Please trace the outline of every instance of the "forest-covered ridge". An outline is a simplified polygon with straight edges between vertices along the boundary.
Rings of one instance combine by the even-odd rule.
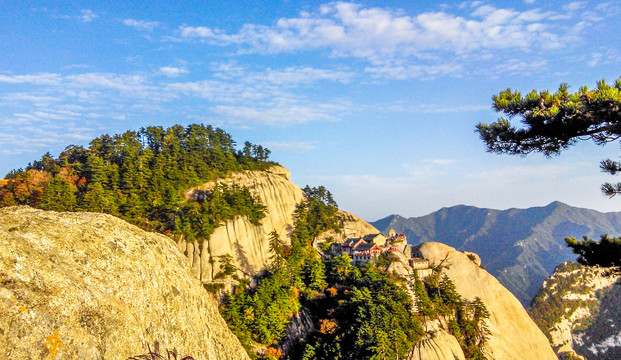
[[[0,207],[15,205],[28,205],[46,210],[67,211],[88,211],[108,213],[122,218],[147,230],[184,235],[186,239],[202,241],[207,238],[220,223],[237,215],[245,215],[254,223],[258,223],[264,216],[264,207],[244,186],[219,184],[210,191],[202,191],[195,201],[187,201],[182,194],[190,187],[224,177],[231,173],[246,170],[263,170],[275,164],[269,161],[270,149],[246,141],[241,150],[236,150],[236,143],[229,134],[221,129],[199,124],[191,124],[186,127],[175,125],[165,129],[160,126],[151,126],[115,135],[104,134],[90,141],[88,147],[69,145],[56,158],[49,153],[23,168],[11,171],[0,185]]]

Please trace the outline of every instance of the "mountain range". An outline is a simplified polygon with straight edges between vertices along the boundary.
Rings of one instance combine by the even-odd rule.
[[[601,234],[607,234],[614,237],[621,235],[621,212],[604,213],[593,210],[575,207],[556,201],[546,206],[523,209],[498,210],[462,205],[444,208],[425,216],[406,218],[399,215],[392,215],[370,223],[386,235],[392,229],[406,235],[409,243],[415,245],[425,242],[441,242],[462,251],[476,252],[481,258],[482,265],[519,299],[527,307],[543,282],[554,270],[555,266],[563,262],[575,260],[576,256],[566,246],[564,241],[565,237],[578,237],[586,236],[598,240]]]

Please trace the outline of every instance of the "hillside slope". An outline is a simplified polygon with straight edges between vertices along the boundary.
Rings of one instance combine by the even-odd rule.
[[[371,223],[385,234],[391,229],[406,234],[410,243],[415,245],[424,242],[435,241],[443,243],[458,249],[477,253],[482,258],[482,265],[518,298],[526,307],[543,281],[550,275],[557,264],[576,258],[564,244],[564,237],[581,237],[585,235],[596,238],[605,233],[615,237],[621,234],[621,213],[602,213],[592,210],[577,208],[558,202],[554,202],[544,207],[536,207],[525,209],[511,209],[503,211],[461,205],[442,209],[426,216],[407,219],[398,215],[393,215]]]
[[[247,355],[238,340],[229,330],[217,309],[217,302],[190,273],[186,261],[168,237],[144,231],[113,216],[93,213],[63,213],[37,210],[27,207],[10,207],[0,209],[0,308],[3,314],[0,318],[0,357],[8,359],[122,359],[147,353],[148,349],[160,348],[160,353],[175,351],[180,357],[190,355],[197,359],[248,359]]]

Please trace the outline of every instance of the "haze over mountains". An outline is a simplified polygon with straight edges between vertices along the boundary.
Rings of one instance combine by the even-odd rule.
[[[553,271],[555,266],[565,261],[575,260],[576,256],[565,245],[564,238],[587,236],[597,240],[602,233],[617,237],[621,234],[621,212],[604,213],[593,210],[575,207],[556,201],[546,206],[521,209],[496,210],[462,205],[442,209],[422,217],[405,218],[399,215],[392,215],[370,223],[385,234],[391,229],[406,234],[409,243],[416,245],[425,242],[434,241],[444,243],[460,250],[476,252],[481,258],[482,265],[506,287],[527,307],[542,283]]]

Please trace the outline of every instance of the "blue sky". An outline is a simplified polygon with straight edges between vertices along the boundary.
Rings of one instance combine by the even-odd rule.
[[[102,2],[6,1],[0,4],[0,174],[25,165],[48,151],[56,155],[69,144],[88,145],[88,140],[104,133],[112,134],[151,125],[203,123],[221,127],[237,140],[263,144],[272,150],[272,158],[292,170],[292,180],[299,185],[326,185],[342,208],[372,221],[396,212],[405,216],[421,216],[445,206],[461,204],[497,208],[541,206],[555,200],[603,211],[621,211],[621,200],[604,198],[598,189],[602,182],[617,180],[600,173],[597,163],[604,158],[619,158],[618,143],[599,148],[592,143],[581,144],[551,160],[535,154],[525,158],[488,154],[473,128],[479,122],[493,122],[498,116],[491,108],[491,96],[508,87],[527,92],[534,88],[554,90],[565,81],[575,90],[603,78],[613,81],[621,75],[621,4],[617,1],[490,1],[456,2],[414,1],[305,2],[249,1]]]

